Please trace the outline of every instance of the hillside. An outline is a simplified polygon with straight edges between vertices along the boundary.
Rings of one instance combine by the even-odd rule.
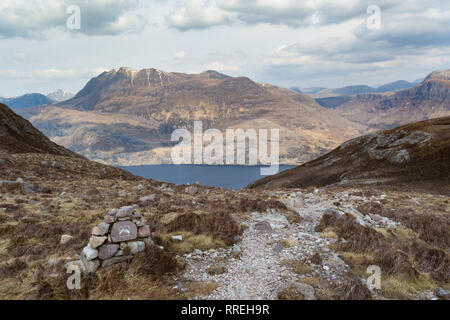
[[[414,87],[393,93],[370,93],[357,95],[352,97],[335,108],[336,112],[347,119],[372,128],[382,129],[386,129],[405,124],[433,118],[448,116],[450,115],[450,70],[436,71],[427,76],[423,81]]]
[[[52,142],[26,120],[16,114],[6,106],[0,103],[0,151],[10,153],[48,153],[56,155],[75,156],[74,153]]]
[[[223,131],[228,128],[280,129],[280,150],[282,163],[301,163],[316,157],[333,148],[344,141],[365,132],[365,126],[355,124],[342,118],[333,111],[324,109],[308,96],[298,94],[291,91],[266,84],[259,84],[245,77],[232,77],[213,71],[208,71],[198,74],[170,73],[153,69],[133,70],[126,67],[105,72],[89,81],[83,89],[71,99],[53,106],[48,106],[19,111],[28,119],[54,141],[91,159],[111,164],[126,165],[170,163],[170,150],[174,143],[170,141],[171,132],[178,127],[192,129],[194,120],[202,120],[204,129],[215,128]]]
[[[450,117],[446,117],[419,122],[385,131],[381,131],[348,141],[326,155],[298,167],[258,181],[250,185],[250,188],[261,187],[267,188],[282,187],[287,188],[334,185],[344,186],[367,185],[382,185],[386,186],[403,185],[413,185],[420,189],[426,187],[443,191],[447,193],[450,182]]]

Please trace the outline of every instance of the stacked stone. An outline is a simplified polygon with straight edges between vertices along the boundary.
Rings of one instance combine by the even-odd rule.
[[[101,267],[107,267],[119,263],[131,261],[134,255],[145,250],[146,245],[148,245],[152,242],[150,238],[151,233],[150,228],[143,217],[130,206],[126,206],[119,209],[111,209],[104,218],[104,221],[92,229],[92,234],[88,245],[82,250],[80,263],[83,273],[92,273]]]

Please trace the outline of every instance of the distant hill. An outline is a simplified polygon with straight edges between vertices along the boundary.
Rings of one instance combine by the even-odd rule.
[[[46,104],[49,104],[54,102],[53,100],[39,93],[28,93],[30,94],[25,94],[21,96],[12,98],[0,98],[0,103],[7,104],[10,108],[15,109],[21,109],[25,108],[38,106]]]
[[[413,87],[416,83],[412,83],[404,80],[400,80],[394,82],[383,85],[375,89],[375,92],[384,93],[382,92],[396,91]]]
[[[383,129],[392,128],[404,124],[432,118],[442,117],[450,115],[450,70],[434,71],[429,75],[419,84],[411,88],[389,93],[370,93],[353,96],[348,99],[343,103],[335,107],[336,112],[350,120],[374,128]]]
[[[277,188],[275,187],[292,188],[333,185],[353,186],[358,185],[380,185],[413,184],[437,188],[448,189],[450,181],[450,117],[445,117],[420,122],[403,126],[390,130],[377,132],[348,141],[329,153],[317,159],[290,170],[263,179],[251,184],[250,188],[260,187]]]

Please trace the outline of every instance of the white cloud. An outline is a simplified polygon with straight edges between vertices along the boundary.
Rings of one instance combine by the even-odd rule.
[[[89,68],[67,69],[44,69],[29,71],[30,72],[19,71],[15,69],[0,70],[0,77],[26,84],[27,83],[46,83],[61,80],[66,80],[72,78],[88,78],[96,76],[103,72],[107,69],[99,67],[100,68]]]
[[[182,31],[185,31],[191,29],[203,29],[219,25],[230,24],[232,20],[232,14],[218,8],[214,0],[181,0],[176,3],[174,8],[167,18],[169,25]]]

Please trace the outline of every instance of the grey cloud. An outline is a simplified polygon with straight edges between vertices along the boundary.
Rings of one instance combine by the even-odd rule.
[[[68,0],[47,1],[31,0],[2,0],[0,7],[0,37],[7,38],[17,37],[28,38],[45,38],[44,33],[49,30],[54,29],[64,30],[68,32],[92,35],[113,35],[142,30],[147,23],[146,19],[142,16],[133,12],[141,6],[142,2],[139,0],[104,0],[100,1],[78,0],[74,1]],[[81,29],[77,30],[68,30],[66,27],[67,18],[71,15],[67,12],[67,8],[72,5],[76,5],[80,7],[81,13]]]

